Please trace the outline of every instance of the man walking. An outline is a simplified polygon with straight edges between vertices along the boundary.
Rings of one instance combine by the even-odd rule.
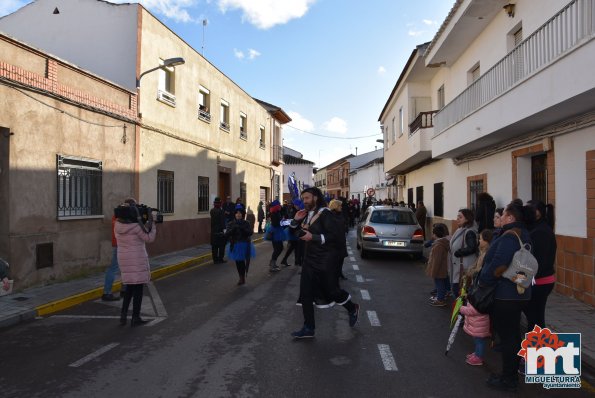
[[[296,233],[305,244],[305,248],[300,283],[300,297],[299,302],[302,306],[304,321],[303,328],[290,334],[297,339],[314,337],[315,328],[314,309],[314,301],[318,299],[341,305],[349,312],[349,326],[354,327],[358,320],[360,306],[352,302],[350,294],[339,287],[336,271],[336,260],[341,247],[341,240],[345,240],[344,227],[330,211],[327,207],[322,193],[316,186],[304,190],[301,195],[305,209],[297,212],[291,224],[291,228],[297,229]]]
[[[226,243],[225,233],[226,223],[226,219],[224,211],[221,206],[221,202],[220,198],[216,197],[213,203],[214,207],[210,210],[211,224],[211,235],[212,257],[214,264],[225,263],[224,254]]]

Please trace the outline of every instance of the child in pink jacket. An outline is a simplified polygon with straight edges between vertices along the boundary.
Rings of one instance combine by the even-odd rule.
[[[477,366],[483,365],[483,359],[487,342],[490,335],[490,322],[489,315],[480,313],[468,302],[466,305],[460,308],[460,313],[465,316],[464,328],[465,332],[474,338],[475,346],[475,351],[467,356],[466,363],[470,365]],[[490,230],[483,230],[480,236],[480,243],[479,241],[480,253],[476,265],[468,272],[474,274],[482,270],[484,256],[488,249],[492,238],[492,234]],[[472,280],[474,275],[468,275]]]

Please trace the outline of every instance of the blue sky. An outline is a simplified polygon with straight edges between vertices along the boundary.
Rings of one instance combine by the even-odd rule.
[[[349,0],[141,0],[140,2],[197,50],[201,51],[203,34],[202,19],[209,20],[205,30],[205,57],[252,96],[282,107],[294,120],[284,128],[284,144],[303,153],[305,158],[322,166],[357,150],[359,155],[382,145],[375,140],[382,138],[377,119],[407,59],[416,45],[431,40],[453,4],[455,0],[372,0],[368,2]],[[0,17],[30,2],[26,0],[0,0]],[[324,138],[301,132],[292,127],[335,138]],[[367,138],[349,139],[362,136],[372,136]]]

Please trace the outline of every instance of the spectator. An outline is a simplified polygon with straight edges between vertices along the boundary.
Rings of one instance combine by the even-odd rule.
[[[503,214],[504,208],[497,208],[494,213],[494,217],[493,220],[494,226],[493,237],[494,239],[500,236],[502,232],[502,229],[501,218]]]
[[[434,280],[436,296],[430,298],[430,305],[438,307],[446,306],[445,298],[448,284],[448,268],[449,246],[449,233],[448,228],[445,224],[440,223],[433,225],[432,236],[433,241],[426,270],[426,274]]]
[[[532,287],[525,289],[517,289],[517,284],[501,276],[510,264],[514,255],[520,248],[519,239],[524,243],[530,243],[530,236],[525,224],[532,221],[534,217],[532,209],[513,200],[505,209],[502,218],[503,234],[497,239],[493,241],[485,257],[484,264],[478,278],[479,286],[495,286],[494,299],[490,314],[495,332],[501,340],[502,372],[496,375],[492,375],[486,382],[491,388],[508,391],[515,391],[518,384],[518,370],[520,358],[517,354],[521,343],[520,324],[521,313],[523,308],[530,299]]]
[[[483,192],[477,195],[477,204],[476,217],[475,219],[478,224],[478,233],[485,229],[494,229],[493,219],[496,206],[495,202],[493,198],[488,192]]]
[[[339,249],[337,254],[336,263],[337,277],[344,280],[348,279],[344,275],[342,270],[345,257],[349,256],[348,255],[347,250],[346,239],[344,239],[339,241]],[[339,200],[332,199],[329,204],[329,208],[336,219],[338,226],[344,226],[344,218],[342,214],[343,208],[342,202]],[[344,228],[344,235],[347,231],[347,228]]]
[[[278,200],[274,200],[271,204],[270,211],[270,227],[268,232],[273,247],[273,251],[269,265],[269,268],[271,273],[280,271],[280,267],[276,263],[277,259],[283,250],[283,241],[285,238],[284,230],[281,225],[282,215],[282,208],[280,203]]]
[[[257,209],[258,232],[259,234],[264,232],[262,223],[265,219],[265,214],[264,205],[263,201],[259,201]]]
[[[211,235],[212,257],[214,264],[225,263],[224,257],[226,242],[225,232],[226,224],[226,219],[224,211],[221,206],[221,198],[216,197],[213,203],[213,207],[210,211],[211,225]]]
[[[469,209],[462,209],[458,212],[456,221],[458,228],[453,234],[450,243],[450,255],[451,263],[449,272],[453,295],[458,298],[461,279],[466,271],[476,262],[478,245],[477,226],[474,221],[473,212]]]
[[[236,204],[232,203],[231,196],[227,196],[226,201],[222,206],[223,212],[224,210],[224,215],[226,224],[234,219],[235,205]]]
[[[106,270],[104,282],[104,289],[102,297],[101,296],[102,301],[117,301],[123,297],[125,288],[125,285],[122,285],[120,297],[115,297],[112,293],[112,288],[116,273],[119,272],[119,266],[117,256],[117,243],[114,228],[115,230],[116,218],[113,214],[111,221],[112,243],[112,255],[110,267]]]
[[[425,228],[426,224],[427,210],[422,201],[419,201],[418,204],[417,209],[415,213],[416,218],[422,229],[423,230],[424,238],[425,240]]]

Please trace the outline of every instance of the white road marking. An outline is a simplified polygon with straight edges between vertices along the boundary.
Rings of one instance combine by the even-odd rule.
[[[367,311],[367,313],[371,326],[377,327],[381,326],[381,325],[376,312],[374,311]]]
[[[359,271],[359,266],[357,264],[353,264],[352,266],[355,271]]]
[[[156,288],[152,282],[149,282],[147,285],[158,317],[166,317],[168,316],[162,301],[161,300]]]
[[[91,315],[53,315],[50,317],[55,318],[70,318],[79,319],[77,318],[86,319],[118,319],[121,317],[119,316],[111,316]]]
[[[98,357],[103,354],[119,345],[119,343],[111,343],[84,357],[75,362],[72,363],[67,366],[72,367],[79,367],[88,362]]]
[[[398,371],[398,366],[397,368],[396,362],[391,352],[389,345],[383,344],[378,344],[378,347],[379,351],[385,370],[390,371]]]
[[[150,327],[154,326],[163,321],[167,318],[164,317],[158,317],[160,318],[156,318],[150,322],[145,325],[145,327]]]
[[[363,289],[360,290],[361,294],[363,300],[368,300],[368,302],[371,298],[368,291]]]
[[[349,259],[351,261],[356,261],[355,257],[354,256],[350,256]]]
[[[362,283],[360,282],[364,282],[364,280],[362,276],[360,275],[356,275],[356,281]]]

